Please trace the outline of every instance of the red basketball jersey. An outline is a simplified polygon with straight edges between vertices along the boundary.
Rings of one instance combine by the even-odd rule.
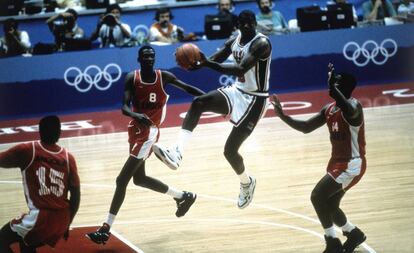
[[[330,139],[332,146],[332,150],[331,159],[342,161],[348,161],[352,158],[365,156],[365,143],[364,118],[360,126],[352,126],[345,120],[339,107],[337,107],[335,103],[330,104],[325,113],[327,125],[330,133]]]
[[[147,115],[152,121],[152,122],[158,126],[162,123],[165,117],[166,109],[166,105],[168,98],[168,96],[164,90],[162,81],[161,70],[155,70],[156,74],[156,80],[152,83],[147,83],[142,81],[141,76],[141,71],[136,69],[134,79],[134,86],[135,90],[134,97],[132,101],[132,107],[134,112],[141,113]]]
[[[31,160],[27,166],[22,171],[24,190],[27,203],[30,209],[50,209],[54,210],[68,208],[69,204],[67,196],[69,186],[79,187],[79,179],[75,161],[71,155],[63,148],[56,145],[54,149],[48,149],[39,142],[32,142],[31,149],[26,149],[27,153],[31,154]]]

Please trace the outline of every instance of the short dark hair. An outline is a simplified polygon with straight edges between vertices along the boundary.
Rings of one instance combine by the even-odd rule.
[[[254,13],[252,11],[248,10],[244,10],[239,14],[238,18],[239,20],[239,24],[241,20],[250,20],[256,22],[256,17]]]
[[[54,144],[59,140],[61,132],[61,126],[60,119],[55,115],[51,115],[45,117],[40,120],[39,124],[39,128],[40,140],[45,143],[48,144]]]
[[[154,52],[155,54],[155,52],[154,48],[148,45],[145,45],[141,47],[138,51],[138,59],[141,57],[144,50],[147,49],[153,50]]]
[[[8,33],[6,32],[10,31],[10,28],[14,28],[16,31],[18,28],[18,22],[13,18],[9,18],[5,20],[3,26],[4,33]]]
[[[230,5],[234,5],[233,0],[230,0]],[[219,5],[221,1],[222,0],[218,0]]]
[[[75,9],[69,8],[71,9],[67,9],[65,12],[69,13],[73,15],[75,20],[77,20],[78,16],[78,14]]]
[[[260,6],[260,4],[261,0],[256,0],[257,5]],[[273,2],[273,0],[269,0],[270,4],[274,3]]]
[[[122,8],[117,4],[113,4],[109,5],[106,9],[105,15],[106,14],[113,12],[111,11],[115,9],[116,9],[120,11],[122,14]]]
[[[175,17],[172,14],[171,10],[168,8],[164,7],[164,8],[157,9],[155,15],[154,19],[157,21],[159,21],[159,18],[161,14],[165,13],[169,13],[170,15],[170,20],[171,20]]]
[[[338,85],[338,88],[343,94],[346,98],[350,98],[352,94],[352,93],[355,88],[357,84],[357,80],[356,79],[352,74],[348,73],[337,73],[335,77],[337,81]]]

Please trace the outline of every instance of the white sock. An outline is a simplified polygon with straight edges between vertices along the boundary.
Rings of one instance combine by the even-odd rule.
[[[180,153],[183,153],[185,144],[188,142],[191,137],[192,133],[191,131],[185,129],[181,129],[179,133],[179,134],[177,142],[177,147]]]
[[[108,214],[107,219],[105,223],[107,223],[111,228],[113,224],[116,217],[116,215],[109,213]]]
[[[251,180],[249,176],[245,170],[243,173],[238,175],[240,179],[240,182],[243,184],[250,184]]]
[[[331,226],[331,227],[324,229],[325,233],[325,235],[329,237],[336,238],[336,233],[334,227],[335,226]]]
[[[183,196],[183,192],[181,191],[179,191],[171,187],[169,187],[166,193],[168,195],[172,197],[177,199],[181,199]]]
[[[351,232],[355,227],[352,223],[348,221],[345,225],[341,227],[342,231],[347,232]]]

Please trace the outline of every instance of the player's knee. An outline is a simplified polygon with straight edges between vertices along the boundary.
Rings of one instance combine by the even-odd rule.
[[[121,188],[126,188],[126,187],[128,183],[130,181],[121,176],[118,176],[116,179],[116,184],[117,188],[123,187]]]
[[[233,150],[230,148],[225,147],[223,153],[223,154],[228,161],[234,160],[232,159],[235,157],[235,153],[234,150]]]
[[[320,195],[318,191],[314,189],[311,194],[310,197],[310,199],[313,205],[316,206],[320,204],[321,203],[321,199]]]
[[[228,162],[233,165],[238,166],[239,166],[243,163],[243,159],[241,155],[240,155],[236,149],[232,148],[225,148],[223,154]]]
[[[200,111],[202,111],[204,107],[205,103],[205,99],[201,96],[202,97],[195,97],[191,105],[192,109]]]
[[[133,179],[133,183],[138,186],[142,186],[141,187],[145,186],[146,182],[146,181],[144,177],[134,177]]]

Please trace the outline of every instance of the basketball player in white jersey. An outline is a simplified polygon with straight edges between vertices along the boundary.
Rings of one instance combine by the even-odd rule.
[[[325,124],[328,126],[332,148],[332,152],[330,160],[327,166],[327,173],[317,184],[313,190],[311,196],[312,203],[325,232],[326,248],[323,253],[352,253],[356,247],[365,241],[366,237],[363,232],[348,221],[344,213],[340,208],[340,202],[346,191],[356,184],[361,179],[364,174],[366,169],[365,148],[364,120],[362,107],[358,100],[350,96],[356,85],[356,80],[352,75],[344,73],[335,75],[333,65],[329,64],[328,82],[329,86],[329,95],[336,101],[324,106],[319,113],[307,120],[298,120],[284,114],[282,107],[276,95],[273,95],[273,100],[275,111],[282,121],[283,121],[293,128],[304,133],[309,133]],[[343,245],[336,236],[334,224],[341,228],[347,239]]]
[[[248,10],[244,10],[239,15],[239,34],[225,42],[224,47],[207,59],[202,52],[202,59],[193,70],[203,67],[207,67],[227,75],[237,76],[236,82],[230,86],[211,91],[204,95],[195,98],[184,120],[178,139],[177,145],[171,148],[167,148],[157,144],[152,147],[156,156],[172,169],[177,169],[181,160],[183,150],[199,120],[202,113],[207,111],[230,116],[234,126],[226,142],[224,149],[224,155],[240,179],[240,192],[237,206],[244,209],[252,200],[256,184],[256,179],[248,174],[245,168],[242,157],[238,151],[243,142],[247,139],[254,129],[265,111],[268,100],[269,78],[271,55],[272,48],[269,39],[255,30],[257,24],[254,13]],[[231,54],[236,62],[231,64],[223,63]]]

